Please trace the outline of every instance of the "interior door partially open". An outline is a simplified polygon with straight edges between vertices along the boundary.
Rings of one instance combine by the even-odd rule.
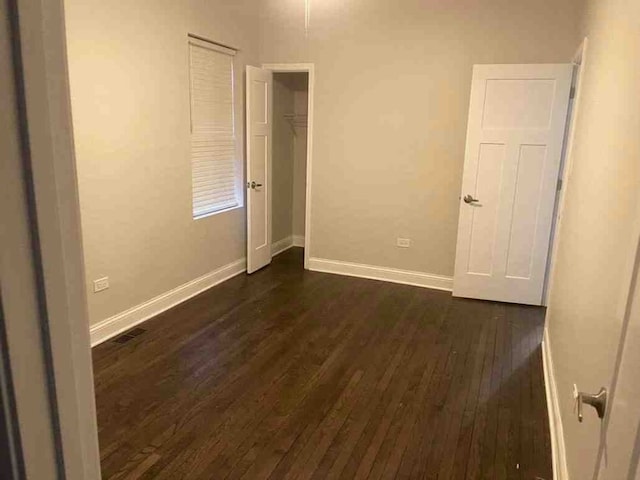
[[[564,134],[573,68],[571,64],[533,64],[529,65],[474,65],[461,198],[453,292],[455,296],[537,305],[541,304]]]
[[[271,159],[272,143],[272,88],[273,76],[272,72],[247,65],[246,74],[246,116],[247,144],[246,148],[247,196],[247,272],[251,273],[271,263],[272,224],[271,205],[271,179],[272,163]]]

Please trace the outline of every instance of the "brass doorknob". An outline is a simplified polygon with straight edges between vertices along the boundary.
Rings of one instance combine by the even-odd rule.
[[[479,202],[479,200],[472,197],[471,195],[467,194],[463,199],[465,203],[470,204],[474,203]]]

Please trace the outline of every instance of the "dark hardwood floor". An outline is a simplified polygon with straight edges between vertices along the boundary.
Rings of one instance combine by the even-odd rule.
[[[124,343],[106,342],[93,350],[103,479],[259,479],[263,478],[320,479],[332,478],[521,479],[552,479],[550,444],[540,348],[544,311],[540,308],[453,298],[450,293],[388,283],[303,271],[301,249],[292,249],[275,258],[271,266],[250,276],[240,275],[141,325],[147,331]]]

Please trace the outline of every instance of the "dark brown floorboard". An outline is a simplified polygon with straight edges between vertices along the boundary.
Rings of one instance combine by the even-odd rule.
[[[545,311],[539,308],[455,298],[450,293],[388,283],[303,271],[301,249],[292,249],[275,258],[272,265],[252,275],[239,275],[141,325],[147,331],[122,344],[109,341],[93,349],[103,479],[366,479],[420,478],[431,479],[552,479],[551,458],[540,345]]]

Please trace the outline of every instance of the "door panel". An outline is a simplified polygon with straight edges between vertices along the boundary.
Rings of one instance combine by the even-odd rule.
[[[250,106],[253,117],[252,120],[257,124],[266,125],[268,122],[267,116],[269,112],[268,101],[269,81],[253,78],[250,83],[251,87],[251,102]],[[259,72],[262,74],[263,71]]]
[[[260,249],[268,243],[268,209],[265,201],[260,198],[254,198],[252,205],[252,216],[251,243],[254,249]],[[252,139],[252,170],[251,180],[263,185],[265,184],[268,177],[267,172],[267,163],[268,139],[264,136],[254,136]],[[262,193],[259,189],[250,189],[250,194],[258,195]]]
[[[637,404],[640,397],[640,383],[638,373],[640,362],[640,282],[638,276],[638,269],[640,261],[640,247],[636,251],[634,274],[626,304],[623,329],[621,337],[618,369],[614,376],[612,391],[609,402],[609,414],[605,421],[605,433],[601,439],[597,462],[598,480],[640,480],[640,409]],[[593,411],[587,413],[593,416]]]
[[[554,65],[474,65],[461,198],[454,282],[454,295],[459,296],[537,305],[541,304],[551,226],[573,68],[570,64]],[[465,196],[473,197],[468,203]]]
[[[504,145],[498,144],[481,144],[479,153],[474,192],[474,198],[482,198],[482,208],[472,208],[471,213],[471,236],[467,271],[477,275],[491,275],[492,269],[498,210],[504,153]]]
[[[272,126],[272,72],[248,66],[247,71],[246,114],[247,126],[247,272],[251,273],[263,267],[271,262],[271,150]]]
[[[507,258],[506,277],[526,279],[531,278],[534,242],[538,218],[538,208],[540,204],[540,196],[547,148],[543,145],[521,145],[517,168],[517,176]]]
[[[523,78],[519,79],[487,79],[482,126],[484,128],[499,128],[512,129],[535,128],[548,128],[552,113],[555,84],[555,79],[534,79]],[[502,69],[506,66],[495,66],[494,69]]]

